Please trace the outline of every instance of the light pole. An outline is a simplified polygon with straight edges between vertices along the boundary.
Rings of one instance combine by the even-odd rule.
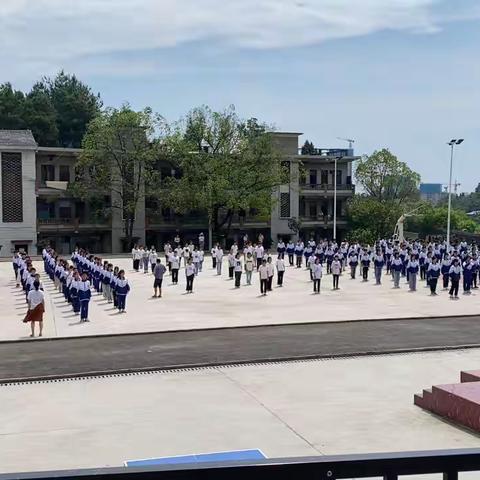
[[[335,157],[334,166],[334,195],[333,216],[333,241],[336,241],[337,219],[337,162],[343,158],[343,156],[338,156],[340,157]]]
[[[447,226],[447,248],[451,247],[450,246],[451,211],[451,204],[452,182],[452,172],[453,166],[454,146],[459,145],[465,140],[463,139],[453,139],[447,144],[451,147],[450,166],[449,182],[448,199],[448,203]]]

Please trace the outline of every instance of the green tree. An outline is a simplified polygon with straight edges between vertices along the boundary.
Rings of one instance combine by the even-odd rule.
[[[59,134],[58,142],[61,146],[77,148],[81,146],[83,137],[87,129],[88,124],[99,114],[103,105],[101,100],[99,94],[94,94],[90,87],[78,80],[76,76],[67,74],[63,70],[54,78],[44,78],[38,87],[47,92],[55,109],[57,116],[57,127]]]
[[[357,183],[360,184],[368,195],[380,201],[392,201],[396,203],[401,203],[418,199],[419,195],[419,191],[420,175],[409,168],[407,164],[398,160],[388,149],[383,149],[379,151],[375,151],[372,155],[363,157],[357,165],[355,176]]]
[[[208,217],[214,235],[218,236],[224,227],[228,236],[234,214],[243,215],[253,209],[260,215],[270,215],[275,187],[287,181],[288,169],[280,162],[280,154],[276,149],[266,126],[255,119],[244,121],[238,118],[233,107],[229,108],[222,112],[215,112],[204,106],[191,111],[184,121],[174,126],[173,131],[165,143],[165,157],[180,174],[175,177],[170,177],[163,180],[162,199],[164,205],[172,206],[176,213],[183,214],[192,211],[204,211]]]
[[[304,155],[313,155],[315,151],[315,148],[313,143],[308,140],[307,139],[301,149],[301,154]]]
[[[1,85],[0,86],[0,129],[23,129],[27,128],[23,117],[25,101],[25,97],[22,91],[14,90],[10,83],[6,83]]]
[[[126,248],[131,248],[136,212],[140,202],[147,195],[157,179],[156,163],[158,158],[158,138],[156,138],[160,117],[148,109],[138,112],[131,110],[129,106],[124,106],[120,109],[107,109],[93,119],[89,125],[82,144],[83,149],[77,165],[77,181],[74,185],[74,193],[85,199],[110,197],[110,203],[105,207],[111,214],[120,213],[123,221]]]
[[[23,115],[23,119],[25,123],[32,132],[37,143],[42,146],[58,146],[59,139],[58,138],[59,133],[57,126],[57,113],[48,93],[42,85],[38,83],[33,86],[31,91],[26,95],[24,104]]]

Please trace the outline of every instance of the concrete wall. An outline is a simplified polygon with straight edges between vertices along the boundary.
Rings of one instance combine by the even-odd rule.
[[[17,152],[22,154],[22,177],[23,199],[23,222],[19,223],[3,223],[1,203],[2,196],[1,185],[1,167],[0,170],[0,245],[2,245],[0,252],[0,257],[10,257],[15,247],[14,242],[20,240],[29,240],[28,247],[28,252],[36,254],[37,231],[36,228],[36,195],[35,191],[36,171],[35,163],[36,159],[34,150],[28,150],[24,151],[9,149],[8,152]],[[0,161],[1,159],[2,150],[0,150]]]

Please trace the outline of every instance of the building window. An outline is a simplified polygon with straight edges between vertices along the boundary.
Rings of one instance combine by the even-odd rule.
[[[59,181],[66,182],[70,182],[70,167],[67,165],[60,165],[59,170]]]
[[[316,218],[317,216],[317,204],[315,203],[310,203],[309,208],[309,213],[310,217],[312,217]]]
[[[18,223],[23,222],[23,202],[22,167],[22,153],[2,153],[1,162],[2,186],[2,221],[5,223]]]
[[[41,167],[41,181],[44,185],[46,181],[54,181],[55,179],[55,169],[54,165],[50,164],[42,164]]]
[[[328,170],[322,170],[321,173],[321,184],[324,185],[328,185]]]
[[[342,185],[342,170],[338,170],[337,168],[337,185]]]
[[[310,170],[309,175],[309,181],[310,185],[316,185],[317,183],[317,170]]]
[[[290,217],[290,193],[280,193],[280,217],[282,218],[286,218]]]

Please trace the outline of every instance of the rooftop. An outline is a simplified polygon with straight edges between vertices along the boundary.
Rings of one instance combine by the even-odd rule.
[[[29,149],[37,149],[37,144],[30,130],[0,130],[0,147],[11,147]]]

